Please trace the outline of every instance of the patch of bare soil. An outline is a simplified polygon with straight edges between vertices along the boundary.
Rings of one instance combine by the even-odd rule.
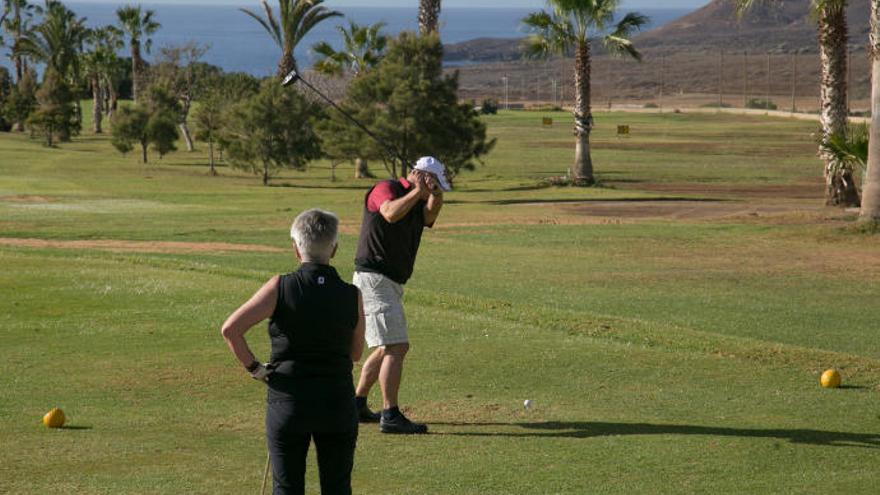
[[[50,197],[46,196],[32,195],[10,195],[6,196],[0,196],[0,201],[6,202],[17,203],[44,203],[53,202],[57,199]]]
[[[572,213],[583,215],[628,219],[643,218],[661,218],[687,220],[713,219],[731,217],[761,216],[782,214],[792,211],[792,207],[781,204],[767,205],[758,205],[747,203],[735,202],[688,201],[616,201],[583,203],[575,205],[569,204],[562,208]]]
[[[692,183],[641,183],[627,186],[633,189],[670,194],[693,195],[709,195],[713,197],[728,199],[738,199],[807,200],[815,200],[821,204],[823,197],[823,186],[821,178],[807,182],[801,182],[789,184],[777,184],[757,185],[753,184],[743,185]],[[628,184],[622,184],[620,188],[625,188]]]
[[[116,240],[51,240],[28,238],[0,238],[0,246],[24,247],[28,248],[97,250],[119,252],[136,252],[174,254],[230,252],[258,252],[269,253],[284,252],[284,250],[276,247],[260,245],[204,242],[138,241]]]
[[[624,189],[654,192],[683,197],[679,199],[640,200],[628,201],[596,201],[544,203],[566,212],[580,216],[622,219],[643,219],[656,218],[680,220],[711,220],[723,218],[728,219],[767,221],[787,223],[797,223],[823,221],[828,218],[828,211],[823,205],[823,192],[821,180],[810,180],[790,184],[744,185],[692,183],[608,183]]]

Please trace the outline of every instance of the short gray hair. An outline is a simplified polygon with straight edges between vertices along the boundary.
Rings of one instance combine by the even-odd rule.
[[[339,219],[335,214],[317,209],[309,209],[298,215],[291,226],[291,236],[304,260],[322,262],[329,261],[337,244]]]

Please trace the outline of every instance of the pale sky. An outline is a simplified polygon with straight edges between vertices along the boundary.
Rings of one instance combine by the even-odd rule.
[[[213,4],[242,5],[259,4],[259,0],[146,0],[142,2],[135,0],[73,0],[69,3],[104,3],[116,5],[122,5],[135,3],[154,4],[181,4],[185,3],[194,4]],[[544,0],[442,0],[442,7],[542,7],[546,4]],[[630,8],[678,8],[699,7],[709,3],[709,0],[665,0],[661,1],[651,0],[623,0],[623,7]],[[404,7],[417,5],[417,0],[326,0],[325,5],[331,7]]]

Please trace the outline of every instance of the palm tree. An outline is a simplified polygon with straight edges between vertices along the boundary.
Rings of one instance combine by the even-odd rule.
[[[342,26],[336,26],[343,38],[343,49],[337,52],[328,42],[320,42],[312,46],[313,51],[323,57],[314,64],[314,71],[337,77],[349,73],[356,77],[361,75],[378,64],[384,54],[389,39],[380,32],[386,23],[380,22],[370,25],[359,25],[350,21],[348,31]],[[355,178],[363,178],[372,176],[368,170],[366,159],[359,157],[355,159]]]
[[[104,113],[104,106],[105,94],[109,93],[108,81],[119,62],[116,52],[124,46],[122,39],[122,32],[114,26],[106,26],[93,30],[89,33],[88,40],[91,49],[84,55],[83,60],[84,71],[93,94],[93,131],[97,134],[102,133],[102,121]]]
[[[105,102],[103,106],[106,115],[108,119],[112,119],[118,107],[118,102],[120,95],[120,87],[123,81],[128,77],[131,72],[131,66],[130,59],[117,56],[114,60],[109,60],[107,65],[104,69],[103,77],[104,81],[104,98]],[[122,42],[123,47],[125,42]]]
[[[59,79],[51,82],[57,86],[60,82],[70,88],[76,88],[81,80],[81,55],[84,43],[89,31],[85,25],[86,18],[78,17],[59,0],[46,0],[43,8],[36,8],[37,13],[43,15],[43,21],[34,27],[33,31],[19,40],[13,54],[23,56],[46,64],[46,74],[51,74]],[[82,117],[80,101],[72,92],[62,90],[59,94],[69,96],[72,100],[76,120],[81,126]],[[62,127],[58,137],[63,143],[70,140],[69,127]]]
[[[4,46],[8,43],[11,49],[10,57],[13,61],[15,71],[16,85],[20,85],[28,72],[28,59],[22,54],[16,54],[16,47],[23,38],[32,34],[32,23],[35,9],[34,5],[29,4],[27,0],[3,0],[3,9],[0,18],[0,29],[8,33],[10,41],[5,41],[0,37],[0,46]],[[13,131],[20,132],[24,130],[24,122],[12,122]]]
[[[820,94],[821,107],[820,120],[822,131],[819,154],[825,162],[824,173],[826,182],[825,195],[826,204],[837,206],[859,206],[860,200],[851,167],[836,161],[834,155],[826,152],[826,145],[831,136],[845,134],[848,119],[847,98],[847,43],[848,39],[846,12],[847,0],[810,0],[810,7],[814,17],[818,23],[818,38],[822,71]],[[740,15],[758,3],[773,3],[774,0],[735,0]]]
[[[376,65],[381,58],[387,46],[388,38],[380,33],[381,29],[385,26],[385,22],[379,22],[372,25],[359,25],[350,21],[348,30],[342,26],[336,26],[343,38],[343,48],[339,51],[335,50],[329,43],[323,41],[313,45],[312,50],[322,57],[315,64],[313,69],[318,72],[333,76],[340,76],[346,73],[350,73],[355,77]]]
[[[441,0],[420,0],[419,5],[419,13],[418,18],[420,33],[424,35],[438,31],[439,19],[441,7]]]
[[[123,31],[128,35],[131,53],[132,65],[133,95],[134,100],[138,101],[140,93],[143,89],[145,81],[145,64],[141,54],[142,43],[146,53],[150,53],[152,42],[151,36],[162,26],[154,20],[155,12],[151,10],[142,11],[141,5],[131,6],[121,7],[116,11],[119,22]]]
[[[17,41],[14,56],[27,57],[38,62],[45,63],[47,70],[54,70],[56,74],[73,82],[78,78],[80,67],[80,54],[88,32],[85,26],[86,18],[76,18],[75,13],[70,10],[57,0],[46,0],[43,11],[44,17],[42,22],[34,27],[33,32]]]
[[[872,62],[872,107],[867,166],[860,219],[862,221],[880,222],[880,0],[871,0],[871,17],[870,50]]]
[[[264,17],[249,9],[241,8],[240,10],[260,23],[282,51],[282,56],[278,65],[278,74],[281,78],[297,67],[294,55],[294,50],[312,28],[327,18],[342,16],[340,12],[329,10],[321,5],[324,0],[278,0],[280,15],[280,23],[266,0],[262,0],[261,3],[266,16]]]
[[[34,11],[34,6],[29,4],[27,0],[3,0],[3,11],[0,17],[0,27],[9,34],[12,41],[10,45],[13,51],[12,57],[15,69],[16,83],[20,82],[27,69],[27,62],[23,55],[14,55],[15,48],[22,38],[29,34]],[[0,47],[4,44],[2,39],[0,39]]]
[[[574,185],[591,185],[594,181],[589,139],[593,124],[591,105],[591,44],[590,35],[604,33],[612,24],[621,0],[547,0],[551,11],[534,12],[522,21],[533,32],[524,42],[527,55],[544,57],[554,54],[566,54],[575,51],[575,67],[574,78],[576,97],[574,112],[576,142],[575,161],[569,172]],[[615,55],[628,56],[640,61],[642,56],[635,48],[631,41],[632,34],[648,22],[648,18],[638,13],[628,13],[602,39],[606,49]]]

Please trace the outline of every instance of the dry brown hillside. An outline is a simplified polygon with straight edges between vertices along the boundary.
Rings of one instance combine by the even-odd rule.
[[[816,24],[810,13],[810,0],[785,0],[772,5],[758,5],[739,19],[731,0],[715,0],[709,4],[677,20],[637,37],[638,44],[646,49],[663,47],[676,49],[689,48],[736,47],[742,49],[767,51],[816,50]],[[866,44],[869,30],[869,0],[850,0],[848,15],[851,41],[856,44]]]
[[[781,109],[792,109],[793,103],[800,110],[817,109],[820,65],[817,52],[816,25],[809,11],[810,0],[785,0],[772,7],[760,6],[739,19],[730,0],[715,0],[708,5],[662,27],[642,34],[635,39],[635,44],[644,54],[643,63],[606,57],[597,46],[593,67],[593,105],[599,109],[610,102],[617,104],[703,105],[723,101],[724,105],[741,106],[750,98],[770,98]],[[463,49],[480,54],[480,64],[460,67],[461,97],[477,99],[491,97],[503,101],[505,95],[503,78],[507,76],[507,97],[513,105],[555,101],[570,104],[572,93],[572,59],[558,59],[545,62],[533,62],[514,58],[518,53],[518,40],[479,40],[466,44],[448,45],[447,54],[460,54]],[[867,110],[870,76],[866,49],[869,26],[869,0],[851,0],[848,11],[850,31],[851,67],[849,77],[853,110]],[[498,58],[493,60],[491,51],[497,51]]]

